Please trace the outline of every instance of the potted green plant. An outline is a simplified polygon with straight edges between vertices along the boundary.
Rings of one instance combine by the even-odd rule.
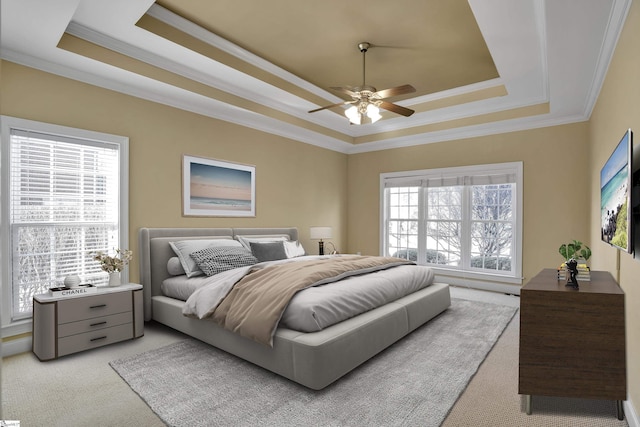
[[[590,248],[586,245],[579,241],[574,240],[570,243],[566,244],[562,244],[559,248],[559,253],[565,258],[565,262],[575,258],[578,262],[578,264],[586,264],[592,253]],[[580,262],[584,258],[584,263]]]

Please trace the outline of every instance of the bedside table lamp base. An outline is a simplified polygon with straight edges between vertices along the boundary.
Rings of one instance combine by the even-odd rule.
[[[328,239],[332,238],[332,227],[310,227],[310,238],[313,240],[319,240],[319,255],[324,255],[324,244],[323,239]]]

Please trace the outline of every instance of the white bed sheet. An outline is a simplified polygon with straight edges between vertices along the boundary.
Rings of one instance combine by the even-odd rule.
[[[281,326],[303,332],[315,332],[342,321],[410,294],[428,286],[433,282],[434,275],[433,270],[427,267],[414,265],[403,265],[376,272],[347,278],[337,282],[304,289],[295,295],[286,309],[280,322]],[[218,280],[217,276],[228,277],[234,273],[208,277],[204,276],[189,278],[185,276],[177,276],[166,279],[163,283],[162,289],[165,296],[186,301],[191,294],[201,287],[214,283]],[[308,259],[313,257],[301,257],[284,262]]]

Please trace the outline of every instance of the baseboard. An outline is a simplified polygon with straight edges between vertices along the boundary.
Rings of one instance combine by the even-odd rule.
[[[626,400],[623,405],[625,416],[629,427],[640,427],[640,419],[631,400]]]
[[[29,337],[20,338],[2,342],[1,350],[2,352],[2,358],[6,357],[11,356],[22,353],[29,352],[32,350],[32,339],[29,335]]]
[[[521,286],[517,285],[499,283],[495,282],[488,282],[470,279],[468,278],[461,278],[444,275],[440,275],[436,273],[435,276],[434,281],[442,283],[446,283],[457,286],[500,293],[519,296]]]

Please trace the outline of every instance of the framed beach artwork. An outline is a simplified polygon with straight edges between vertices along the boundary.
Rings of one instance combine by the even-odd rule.
[[[185,216],[218,216],[251,217],[255,216],[255,166],[245,165],[216,160],[183,155],[183,212]]]

